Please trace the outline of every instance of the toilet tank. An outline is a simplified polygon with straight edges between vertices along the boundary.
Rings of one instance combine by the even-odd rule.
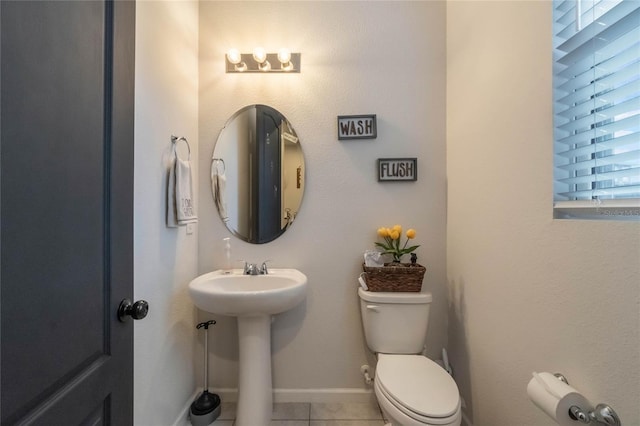
[[[416,354],[422,352],[427,332],[430,303],[432,299],[431,293],[394,292],[372,292],[359,288],[358,292],[360,300],[361,314],[365,336],[369,349],[376,353],[401,354]]]

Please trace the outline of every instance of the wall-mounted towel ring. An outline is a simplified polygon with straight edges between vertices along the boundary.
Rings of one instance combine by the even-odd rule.
[[[173,154],[168,172],[167,197],[167,226],[171,228],[197,222],[198,220],[194,194],[193,189],[193,179],[190,161],[190,146],[186,138],[182,137],[178,137],[171,135]],[[188,151],[188,159],[182,159],[178,157],[177,149],[177,145],[181,140],[187,145]]]
[[[173,145],[174,152],[177,158],[177,154],[176,147],[178,143],[178,142],[183,141],[186,145],[188,149],[188,160],[190,161],[191,150],[190,149],[190,145],[186,138],[184,137],[179,137],[172,135],[171,138]]]
[[[212,158],[212,161],[215,165],[217,174],[220,175],[221,175],[225,174],[226,170],[226,166],[224,160],[220,158]],[[220,170],[220,165],[222,165],[222,170]]]

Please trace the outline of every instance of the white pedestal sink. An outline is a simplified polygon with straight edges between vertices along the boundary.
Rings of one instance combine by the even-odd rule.
[[[221,315],[234,316],[238,318],[239,361],[238,401],[235,426],[245,426],[268,425],[271,419],[272,407],[271,342],[271,316],[293,308],[305,299],[307,288],[307,277],[296,269],[271,269],[267,275],[243,275],[243,270],[235,268],[231,274],[225,274],[221,271],[216,271],[199,276],[189,284],[190,295],[195,305],[202,310]]]

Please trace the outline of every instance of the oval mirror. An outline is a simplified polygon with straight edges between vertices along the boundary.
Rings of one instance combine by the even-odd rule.
[[[288,120],[277,109],[264,105],[251,105],[241,109],[230,118],[221,131],[214,148],[211,165],[211,178],[213,198],[220,217],[228,229],[236,236],[248,242],[258,244],[269,242],[283,234],[292,224],[300,207],[304,190],[305,165],[302,150],[298,136]]]

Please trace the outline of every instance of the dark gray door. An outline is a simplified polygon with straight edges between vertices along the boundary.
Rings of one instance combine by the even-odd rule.
[[[257,232],[257,243],[265,243],[271,241],[282,233],[281,218],[281,141],[280,130],[282,115],[277,111],[265,105],[258,105],[256,109],[256,125],[257,139],[256,148],[257,152],[256,159],[255,187],[259,189],[255,193],[256,199],[254,203],[255,209],[253,216],[257,222],[254,228]]]
[[[0,2],[1,48],[0,243],[1,271],[1,425],[32,424],[52,426],[93,425],[128,425],[132,423],[132,359],[133,327],[131,321],[120,323],[115,315],[121,299],[132,297],[133,264],[132,246],[133,170],[133,95],[135,3],[120,1],[4,1]]]

